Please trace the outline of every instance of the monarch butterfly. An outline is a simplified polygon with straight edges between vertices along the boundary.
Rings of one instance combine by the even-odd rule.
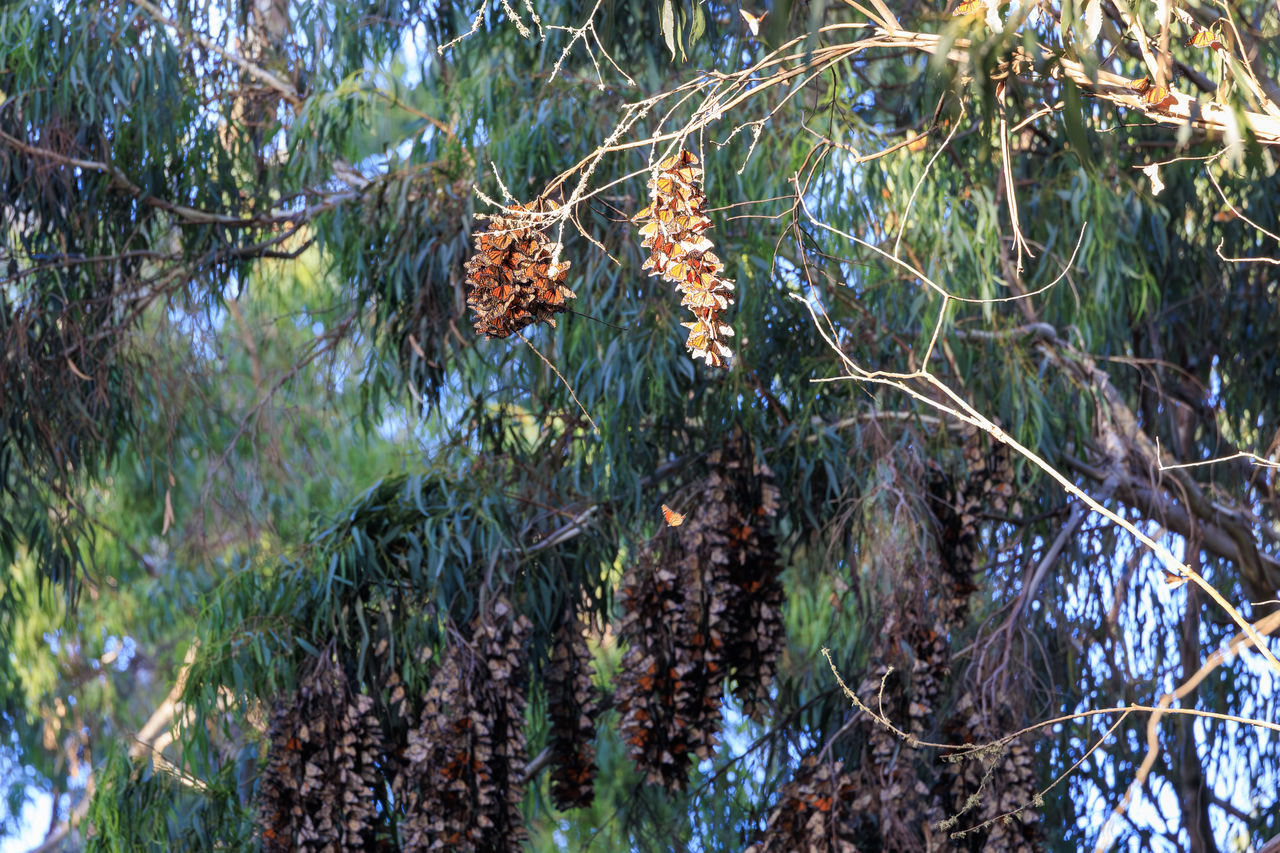
[[[683,289],[687,292],[717,292],[723,290],[719,286],[720,279],[713,274],[701,273],[688,279]]]
[[[696,166],[699,162],[698,158],[691,152],[682,149],[678,153],[667,158],[658,164],[658,169],[664,171],[684,165],[691,165]]]
[[[480,254],[484,256],[491,264],[502,264],[506,257],[507,253],[506,249],[494,246],[490,246],[480,250]]]
[[[717,320],[711,321],[700,317],[693,322],[685,322],[680,325],[690,329],[690,338],[697,336],[718,337],[722,336],[731,337],[735,334],[731,327],[724,323]]]
[[[639,232],[642,236],[647,238],[663,232],[661,224],[655,219],[648,222],[640,228]]]
[[[650,219],[652,215],[652,205],[647,205],[635,214],[631,221],[635,222],[639,222]]]
[[[697,322],[681,324],[692,329],[686,341],[686,347],[696,352],[712,352],[724,357],[731,357],[732,354],[728,347],[711,335],[711,327],[700,318]],[[714,325],[722,329],[729,329],[725,324],[713,321]]]
[[[498,285],[509,285],[514,284],[515,280],[514,276],[511,270],[505,267],[498,266],[496,267],[490,267],[487,272],[486,278],[491,277],[494,282]]]
[[[683,324],[691,329],[686,341],[686,347],[692,350],[702,350],[706,349],[710,341],[710,337],[708,328],[700,322],[693,324],[685,323]]]
[[[1153,85],[1145,92],[1143,100],[1147,104],[1157,109],[1173,105],[1177,102],[1168,89],[1157,85]]]
[[[668,236],[665,230],[656,221],[652,221],[641,228],[640,232],[643,236],[642,245],[647,248],[653,245],[655,241],[671,243],[665,238]]]
[[[745,11],[740,9],[740,13],[746,23],[748,28],[753,36],[758,36],[760,24],[763,19],[767,15],[767,11],[758,15],[754,15]]]
[[[689,277],[690,281],[695,281],[699,275],[715,275],[716,269],[711,264],[704,264],[698,256],[691,254],[686,254],[684,261],[690,275]]]
[[[981,13],[985,8],[984,0],[963,0],[954,12],[954,16],[958,17],[975,13]]]
[[[703,346],[687,345],[695,358],[704,358],[709,365],[723,366],[723,359],[732,357],[732,351],[725,345],[717,341],[711,341]]]
[[[642,266],[642,269],[652,270],[651,275],[655,275],[664,272],[669,265],[674,261],[669,252],[659,251],[655,250]]]
[[[673,280],[683,281],[693,274],[693,270],[688,266],[687,261],[676,261],[669,265],[666,271],[666,275]]]
[[[1129,84],[1131,88],[1143,96],[1144,103],[1158,109],[1176,103],[1176,99],[1172,96],[1167,88],[1154,84],[1147,75]]]
[[[1224,46],[1220,39],[1220,34],[1212,28],[1199,30],[1193,36],[1185,42],[1185,46],[1201,48],[1208,47],[1212,49],[1222,49]]]
[[[714,289],[716,280],[715,276],[709,273],[701,272],[682,262],[673,264],[667,268],[664,274],[682,289],[709,290]]]
[[[481,235],[481,244],[487,242],[495,248],[504,249],[510,245],[513,239],[513,234],[509,231],[502,231],[500,232],[492,232]]]
[[[708,239],[700,235],[697,239],[691,240],[687,239],[680,242],[681,249],[685,252],[691,254],[702,255],[714,248],[714,244]]]
[[[716,309],[723,310],[728,307],[728,299],[715,291],[688,292],[681,301],[681,305],[697,309]]]
[[[563,306],[565,303],[565,295],[557,288],[552,288],[547,290],[541,291],[538,295],[539,301],[552,306]]]
[[[653,188],[659,197],[678,196],[684,200],[690,200],[695,192],[692,187],[669,175],[659,175],[653,183]]]
[[[722,262],[714,252],[708,250],[699,252],[691,249],[687,249],[690,260],[698,264],[705,270],[717,270],[722,267]]]
[[[667,170],[667,174],[674,178],[679,182],[688,184],[700,178],[702,171],[699,167],[686,166]]]
[[[694,232],[701,232],[706,230],[711,227],[711,220],[703,214],[695,212],[685,214],[681,214],[676,217],[677,225],[683,230]]]
[[[664,503],[661,508],[665,520],[668,525],[672,527],[677,527],[683,524],[685,519],[685,515],[678,513]]]

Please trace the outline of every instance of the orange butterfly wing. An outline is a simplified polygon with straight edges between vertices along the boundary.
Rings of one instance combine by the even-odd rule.
[[[1211,28],[1198,31],[1193,37],[1187,40],[1185,44],[1190,47],[1221,49],[1223,45],[1217,32]]]
[[[662,507],[663,516],[667,524],[672,527],[677,527],[683,524],[685,517],[684,515],[676,512],[664,503]]]

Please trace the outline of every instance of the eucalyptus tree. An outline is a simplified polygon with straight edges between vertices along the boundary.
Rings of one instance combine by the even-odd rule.
[[[1275,651],[1277,406],[1274,146],[1280,139],[1274,4],[1140,6],[1098,0],[1006,6],[778,2],[766,10],[712,2],[482,3],[102,3],[25,3],[0,10],[0,162],[7,272],[0,290],[0,554],[5,555],[2,718],[37,785],[70,792],[56,840],[101,848],[710,849],[1229,849],[1276,835]]]

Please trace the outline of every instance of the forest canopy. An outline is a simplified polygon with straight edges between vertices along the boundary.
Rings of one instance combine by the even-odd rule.
[[[1280,179],[1280,6],[1263,0],[781,1],[744,5],[696,0],[397,0],[29,0],[0,5],[0,739],[0,837],[37,828],[44,850],[1019,851],[1280,849],[1280,496]]]

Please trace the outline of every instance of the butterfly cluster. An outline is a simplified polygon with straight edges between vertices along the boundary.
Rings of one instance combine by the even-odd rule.
[[[779,792],[777,804],[771,813],[766,827],[755,842],[747,848],[747,853],[790,853],[794,851],[836,851],[840,853],[852,853],[869,848],[876,839],[864,830],[868,821],[864,810],[856,805],[857,785],[849,773],[843,771],[843,761],[819,761],[817,755],[809,755],[803,760],[791,779]]]
[[[515,215],[494,216],[488,227],[475,235],[476,252],[466,263],[468,294],[467,303],[473,312],[476,331],[490,338],[504,338],[539,320],[554,324],[553,314],[568,311],[567,301],[576,296],[564,283],[570,263],[564,259],[553,265],[553,259],[559,246],[551,241],[539,226],[537,215],[550,211],[551,203],[540,200],[513,208]]]
[[[556,806],[562,810],[589,806],[594,798],[596,719],[600,710],[599,698],[592,682],[592,657],[586,641],[585,625],[571,605],[566,611],[552,647],[551,659],[543,673],[549,728],[547,742],[551,763],[551,793]]]
[[[268,853],[346,849],[370,849],[376,842],[378,820],[374,803],[367,793],[380,785],[385,746],[383,731],[372,698],[353,689],[341,667],[329,656],[322,656],[294,691],[280,698],[272,710],[268,735],[270,741],[266,766],[260,780],[257,817],[262,849]]]
[[[468,639],[449,645],[425,695],[417,726],[409,730],[406,744],[394,759],[400,767],[390,789],[400,812],[398,831],[402,850],[507,853],[520,851],[526,834],[522,812],[526,766],[525,718],[528,650],[526,642],[533,625],[503,597],[493,604],[491,616],[479,616],[469,625],[453,625],[451,630]]]
[[[771,471],[757,460],[750,440],[738,431],[707,455],[708,474],[692,486],[688,518],[664,505],[666,528],[639,551],[638,558],[624,572],[618,597],[624,615],[617,634],[628,644],[616,685],[615,705],[620,715],[619,729],[629,755],[648,781],[674,791],[685,788],[691,766],[711,756],[719,739],[724,692],[732,690],[746,716],[762,722],[772,697],[778,656],[786,641],[781,607],[784,596],[772,524],[781,500]]]
[[[681,324],[689,330],[686,345],[695,358],[703,358],[710,365],[722,368],[732,352],[723,340],[734,335],[733,330],[721,317],[733,300],[734,283],[722,276],[723,265],[713,251],[713,244],[703,235],[712,225],[706,214],[706,196],[702,186],[702,169],[696,156],[683,150],[661,162],[649,183],[652,203],[637,213],[633,221],[639,224],[644,246],[651,254],[642,267],[672,283],[682,296],[681,304],[693,313],[694,321]]]

